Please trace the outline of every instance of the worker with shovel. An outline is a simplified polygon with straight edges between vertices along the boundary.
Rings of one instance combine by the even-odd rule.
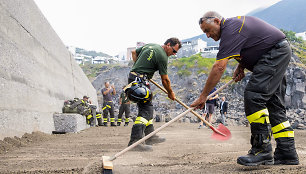
[[[244,68],[253,72],[245,89],[244,96],[245,113],[251,126],[251,148],[249,152],[246,156],[240,156],[237,160],[238,164],[249,166],[255,166],[263,164],[277,164],[296,165],[300,163],[295,149],[294,132],[286,116],[286,112],[284,104],[284,97],[286,89],[286,80],[285,73],[291,57],[291,49],[284,34],[279,30],[273,26],[257,18],[249,16],[241,16],[225,19],[216,12],[211,11],[206,13],[200,18],[199,23],[200,27],[205,34],[216,41],[220,40],[219,51],[217,55],[217,59],[209,75],[204,88],[199,98],[192,103],[191,107],[203,108],[208,94],[216,85],[219,81],[224,71],[229,60],[233,58],[237,60],[239,64],[234,73],[233,78],[236,82],[245,77]],[[271,131],[276,141],[276,147],[273,158],[271,142]]]
[[[172,89],[170,84],[170,80],[167,74],[168,56],[175,55],[181,47],[181,42],[176,38],[170,38],[161,46],[157,44],[147,44],[137,49],[132,51],[132,57],[134,62],[135,62],[129,74],[128,81],[129,85],[125,89],[129,99],[134,102],[137,102],[138,111],[138,115],[136,119],[132,128],[129,146],[141,139],[145,135],[147,135],[154,131],[153,122],[153,115],[152,94],[150,90],[149,80],[153,77],[155,71],[159,71],[161,77],[162,83],[168,92],[168,96],[171,100],[175,100],[175,95]],[[155,135],[147,140],[145,145],[141,144],[136,146],[133,150],[144,151],[151,151],[153,150],[151,145],[157,143],[164,142],[165,139]]]

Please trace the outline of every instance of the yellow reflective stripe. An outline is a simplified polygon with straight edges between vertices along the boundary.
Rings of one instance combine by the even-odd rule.
[[[238,55],[233,55],[220,59],[215,61],[219,61],[225,59],[230,59],[234,57],[240,57],[240,54],[236,54]]]
[[[96,117],[97,118],[101,118],[101,114],[97,114]]]
[[[113,122],[115,121],[115,118],[110,118],[110,121]]]
[[[123,121],[121,120],[123,119],[118,119],[119,122]]]
[[[241,27],[239,31],[239,34],[244,24],[245,20],[245,15],[243,21],[243,22]]]
[[[153,119],[149,120],[149,122],[145,125],[147,126],[151,124],[153,124]]]
[[[88,119],[92,118],[92,115],[88,115],[87,118]]]
[[[145,97],[146,98],[150,97],[149,96],[149,91],[147,89],[147,93]]]
[[[271,128],[272,132],[274,132],[275,133],[280,131],[288,127],[290,127],[290,125],[289,121],[287,121],[282,123],[281,123]]]
[[[129,118],[127,118],[126,117],[125,122],[129,122]]]
[[[143,124],[147,125],[148,122],[149,121],[144,118],[142,117],[137,117],[135,121],[135,124]]]
[[[269,115],[269,113],[267,109],[263,109],[263,110],[258,111],[248,116],[247,117],[248,121],[251,123],[256,122],[254,121],[259,119],[264,115]],[[261,119],[260,121],[262,121]]]
[[[224,24],[226,20],[227,19],[224,19],[223,24],[224,26]]]
[[[107,122],[107,118],[104,118],[104,122]]]
[[[85,103],[84,100],[81,100],[82,103]]]
[[[276,138],[287,137],[294,137],[294,131],[285,131],[287,132],[282,132],[273,134],[273,136],[276,140]]]
[[[104,110],[108,107],[109,108],[111,108],[111,106],[107,105],[101,109]]]

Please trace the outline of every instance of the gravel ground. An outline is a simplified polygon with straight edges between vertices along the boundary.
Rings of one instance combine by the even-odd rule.
[[[287,166],[283,165],[275,166],[264,166],[250,167],[242,166],[236,163],[237,156],[245,155],[250,148],[249,139],[250,135],[250,131],[248,127],[229,127],[232,133],[232,138],[227,141],[219,141],[211,139],[212,130],[205,128],[197,129],[198,124],[184,123],[174,123],[160,132],[159,135],[165,137],[168,141],[153,146],[154,152],[140,152],[130,151],[119,157],[113,163],[114,167],[113,172],[116,174],[139,174],[143,173],[150,174],[163,173],[161,174],[206,173],[306,173],[306,130],[295,130],[297,152],[300,158],[300,165],[294,166]],[[37,132],[32,134],[27,134],[21,138],[7,138],[0,142],[0,173],[100,173],[102,164],[101,156],[112,156],[126,147],[128,142],[132,125],[127,127],[95,127],[73,134],[49,135]],[[156,123],[154,127],[159,127],[163,123]],[[275,147],[275,142],[273,139],[273,147]]]

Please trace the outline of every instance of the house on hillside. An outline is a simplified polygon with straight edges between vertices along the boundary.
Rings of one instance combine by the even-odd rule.
[[[85,64],[83,63],[87,62],[91,64],[93,64],[93,60],[92,56],[90,56],[82,54],[76,53],[74,56],[74,58],[78,64]]]
[[[136,46],[135,47],[131,47],[127,48],[127,56],[120,60],[121,61],[127,61],[127,62],[132,60],[132,53],[131,52],[136,49],[145,45],[145,43],[143,42],[136,42]]]
[[[201,56],[207,58],[216,58],[217,54],[219,50],[219,46],[209,46],[206,48],[201,52]]]
[[[200,38],[190,38],[181,41],[182,43],[182,48],[178,51],[177,56],[179,58],[184,57],[188,57],[194,54],[196,54],[202,52],[207,46],[207,42],[203,40]]]
[[[93,60],[93,64],[99,64],[108,63],[107,58],[108,57],[104,57],[98,56],[96,57],[94,57]]]
[[[306,30],[305,32],[297,33],[294,35],[299,38],[300,37],[304,40],[306,40]]]

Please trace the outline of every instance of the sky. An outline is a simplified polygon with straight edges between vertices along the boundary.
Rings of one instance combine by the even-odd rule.
[[[113,56],[126,51],[127,47],[134,47],[138,41],[146,43],[154,43],[162,45],[169,37],[176,37],[181,40],[202,34],[198,24],[199,19],[206,11],[216,11],[226,18],[237,16],[244,15],[258,8],[270,6],[281,0],[185,0],[153,0],[149,1],[145,0],[34,0],[37,5],[55,31],[59,36],[65,45],[103,52]]]

